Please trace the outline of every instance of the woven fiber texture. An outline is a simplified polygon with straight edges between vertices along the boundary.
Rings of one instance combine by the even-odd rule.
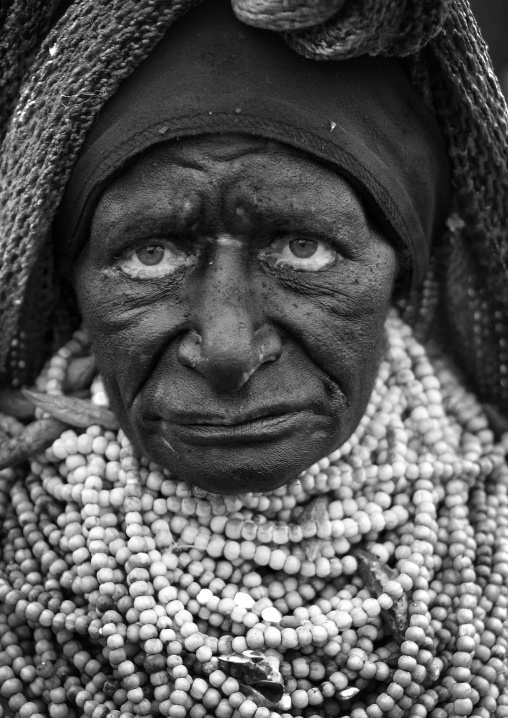
[[[448,142],[454,195],[448,225],[434,250],[433,267],[421,292],[406,303],[406,317],[424,337],[432,333],[455,359],[481,400],[506,412],[508,404],[508,110],[467,0],[347,0],[334,4],[334,15],[326,20],[331,3],[294,1],[281,3],[268,0],[233,0],[233,6],[240,20],[279,30],[294,51],[317,60],[344,59],[364,54],[406,56],[415,85],[437,117]],[[62,300],[52,270],[51,224],[73,164],[96,112],[135,66],[145,57],[176,18],[197,3],[193,0],[152,0],[97,2],[90,0],[49,4],[35,0],[11,0],[0,10],[0,90],[5,101],[0,110],[0,256],[0,309],[1,319],[0,362],[7,382],[29,383],[52,348],[73,326],[72,302]]]
[[[293,0],[289,2],[285,0],[233,0],[232,4],[237,18],[249,25],[267,29],[285,31],[296,30],[314,26],[318,23],[322,23],[333,17],[341,8],[346,0]]]
[[[344,4],[341,12],[327,22],[294,34],[285,33],[285,39],[291,47],[304,56],[320,60],[345,59],[363,54],[404,56],[416,52],[426,46],[442,29],[452,4],[453,0],[414,0],[407,2],[381,2],[377,0],[365,0],[360,3],[349,1]]]

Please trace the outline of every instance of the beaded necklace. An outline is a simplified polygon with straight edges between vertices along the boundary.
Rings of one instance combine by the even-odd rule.
[[[216,496],[186,485],[135,452],[122,432],[107,431],[94,424],[81,433],[66,429],[47,451],[31,461],[29,474],[19,468],[0,471],[1,560],[0,565],[0,693],[5,707],[21,718],[130,718],[137,715],[161,715],[173,718],[266,718],[315,717],[388,718],[504,715],[508,710],[507,668],[508,544],[508,433],[496,444],[480,405],[460,384],[454,371],[435,348],[424,348],[394,311],[386,323],[386,350],[368,408],[355,433],[341,448],[308,469],[296,482],[265,495]],[[84,334],[79,334],[50,361],[37,385],[50,393],[60,392],[70,358],[83,350]],[[98,376],[90,387],[92,403],[108,403]]]

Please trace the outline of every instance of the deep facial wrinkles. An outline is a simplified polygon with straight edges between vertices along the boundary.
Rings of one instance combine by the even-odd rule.
[[[292,481],[311,462],[340,446],[353,433],[368,401],[379,362],[385,316],[389,307],[396,265],[395,252],[382,236],[370,231],[366,214],[355,192],[335,173],[293,149],[256,140],[199,138],[172,145],[161,145],[132,166],[109,187],[95,214],[89,246],[75,275],[80,306],[96,348],[97,361],[121,425],[141,451],[182,479],[219,493],[235,491],[247,480],[261,491]],[[143,265],[143,275],[129,275],[132,252],[138,247],[160,242],[169,275],[151,278],[149,265]],[[312,238],[311,247],[326,247],[324,270],[313,269],[312,259],[298,259],[298,269],[292,268],[290,239],[295,237]],[[172,242],[195,254],[196,260],[172,270]],[[282,420],[247,422],[244,417],[258,411],[282,413]],[[226,427],[203,429],[207,415],[229,417]],[[110,237],[115,251],[104,249],[103,234]],[[277,253],[273,262],[261,259],[267,249]],[[337,259],[329,261],[331,246]]]

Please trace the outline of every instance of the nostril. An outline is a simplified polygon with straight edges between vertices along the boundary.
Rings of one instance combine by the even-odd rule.
[[[190,330],[181,340],[178,349],[177,357],[180,364],[196,370],[201,358],[201,351],[202,337],[194,330]]]
[[[219,334],[212,335],[208,334],[205,341],[197,331],[192,330],[181,339],[178,350],[177,357],[180,364],[194,370],[199,374],[207,379],[212,386],[219,392],[227,392],[238,391],[249,379],[260,363],[252,343],[242,343],[239,337],[230,337],[229,341]]]
[[[275,361],[279,359],[281,355],[283,347],[281,337],[275,328],[269,325],[265,325],[255,332],[255,343],[259,359],[260,365],[266,363]]]
[[[262,364],[276,361],[280,357],[282,350],[282,342],[275,328],[264,326],[253,333],[252,331],[232,334],[226,338],[220,333],[212,334],[208,332],[205,339],[195,330],[190,331],[181,339],[177,356],[180,364],[194,370],[209,381],[216,391],[227,393],[239,391]]]

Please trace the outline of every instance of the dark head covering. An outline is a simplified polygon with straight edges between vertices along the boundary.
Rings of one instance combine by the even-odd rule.
[[[412,86],[399,60],[365,57],[352,60],[321,62],[302,58],[292,51],[277,34],[243,25],[235,17],[228,1],[209,0],[176,22],[148,58],[123,83],[101,111],[70,178],[57,223],[57,236],[66,256],[74,256],[86,239],[93,211],[102,192],[119,171],[148,148],[171,139],[214,133],[248,133],[282,142],[305,151],[337,168],[354,186],[389,239],[410,253],[413,286],[421,282],[426,271],[432,238],[442,227],[448,204],[449,180],[446,150],[439,128]]]

